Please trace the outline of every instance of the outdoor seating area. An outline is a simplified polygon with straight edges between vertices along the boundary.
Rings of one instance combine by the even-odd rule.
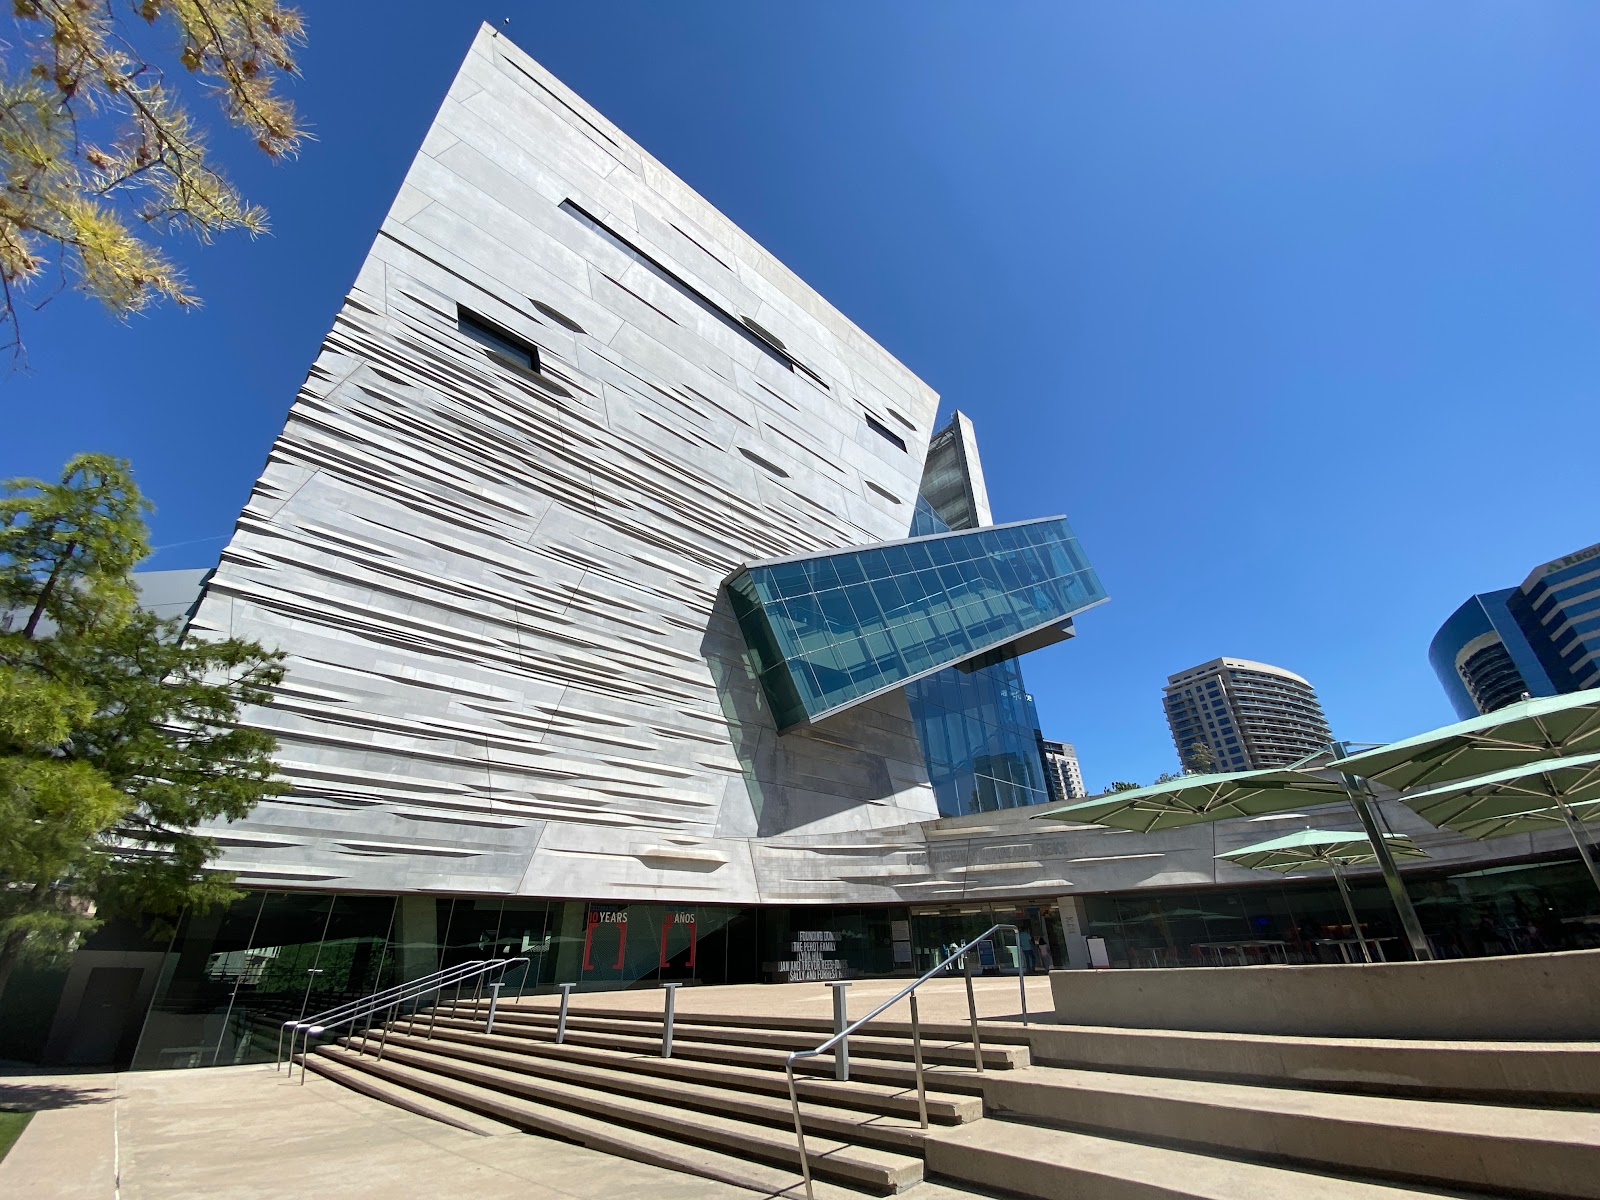
[[[1214,914],[1202,907],[1161,909],[1120,923],[1150,922],[1161,935],[1156,946],[1125,946],[1121,963],[1113,963],[1103,934],[1090,922],[1090,937],[1100,936],[1100,965],[1213,966],[1326,962],[1334,950],[1341,962],[1378,963],[1396,957],[1383,943],[1401,941],[1412,960],[1424,961],[1461,956],[1528,953],[1590,946],[1592,907],[1600,896],[1600,870],[1583,825],[1600,818],[1600,689],[1510,703],[1494,712],[1386,745],[1363,747],[1336,742],[1289,767],[1228,773],[1195,773],[1147,787],[1123,790],[1039,813],[1040,820],[1093,823],[1144,833],[1348,804],[1362,825],[1359,831],[1311,828],[1226,850],[1215,857],[1286,876],[1328,871],[1336,885],[1347,925],[1329,930],[1326,917],[1253,915],[1244,922],[1252,936],[1191,939],[1180,936],[1197,926],[1210,934],[1212,920],[1237,923],[1245,914]],[[1458,896],[1429,885],[1418,895],[1415,875],[1402,876],[1397,860],[1427,860],[1426,851],[1385,824],[1379,798],[1389,796],[1437,827],[1477,840],[1561,826],[1570,835],[1584,878],[1584,910],[1561,913],[1539,889],[1509,878],[1497,882],[1510,903],[1474,911],[1476,924],[1466,924]],[[1385,897],[1374,929],[1360,910],[1348,872],[1362,866],[1377,866]],[[1457,879],[1488,879],[1520,872],[1524,865],[1511,863],[1462,873]],[[1420,912],[1430,905],[1454,908],[1453,920],[1424,922]],[[1514,892],[1520,887],[1541,896],[1537,909]],[[1186,943],[1187,963],[1177,961]]]

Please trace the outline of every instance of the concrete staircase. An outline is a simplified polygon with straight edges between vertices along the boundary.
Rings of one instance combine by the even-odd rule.
[[[627,1157],[732,1183],[764,1194],[799,1193],[798,1153],[783,1064],[789,1051],[811,1048],[830,1034],[826,1023],[797,1020],[777,1027],[737,1017],[679,1016],[670,1060],[661,1058],[661,1017],[586,1007],[570,1015],[563,1044],[554,1043],[556,1016],[549,1008],[501,1004],[492,1034],[484,1034],[484,1006],[467,1004],[397,1022],[383,1034],[375,1033],[322,1045],[308,1058],[310,1071],[427,1115],[483,1133],[485,1118]],[[972,1194],[923,1182],[923,1149],[908,1028],[886,1024],[850,1041],[851,1080],[837,1082],[832,1055],[802,1062],[796,1072],[817,1195],[896,1194],[914,1190],[917,1200]],[[930,1025],[923,1030],[930,1128],[951,1128],[981,1119],[983,1076],[1025,1068],[1030,1063],[1025,1034],[1005,1030],[983,1048],[985,1075],[976,1072],[967,1027]]]
[[[976,1126],[937,1133],[924,1146],[928,1173],[1044,1200],[1090,1197],[1112,1200],[1280,1198],[1284,1200],[1387,1200],[1418,1195],[1600,1198],[1600,1044],[1384,1041],[1056,1026],[1037,1031],[1032,1038],[1033,1066],[984,1081],[987,1120]]]
[[[881,1021],[850,1041],[851,1081],[835,1082],[831,1056],[801,1063],[799,1088],[818,1197],[901,1193],[917,1199],[1002,1194],[1046,1200],[1398,1200],[1420,1196],[1522,1196],[1600,1199],[1600,1044],[1386,1042],[1060,1026],[985,1026],[983,1073],[976,1072],[966,1025],[925,1025],[930,1130],[919,1128],[908,1025]],[[831,1032],[826,1020],[679,1015],[671,1059],[660,1058],[661,1017],[586,1006],[570,1015],[565,1044],[554,1044],[555,1012],[532,1004],[501,1005],[493,1035],[485,1035],[481,1005],[433,1013],[387,1030],[380,1061],[377,1036],[321,1046],[308,1059],[312,1072],[477,1133],[513,1126],[770,1194],[799,1195],[798,1159],[782,1064],[788,1051],[813,1047]]]

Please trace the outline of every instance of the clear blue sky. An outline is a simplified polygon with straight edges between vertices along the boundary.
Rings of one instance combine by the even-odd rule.
[[[1049,735],[1077,742],[1091,788],[1176,767],[1159,702],[1165,675],[1224,653],[1279,663],[1313,680],[1341,737],[1388,741],[1452,719],[1424,655],[1435,628],[1469,593],[1518,583],[1533,564],[1600,540],[1594,468],[1600,376],[1600,6],[1592,3],[977,3],[695,3],[469,4],[324,0],[306,5],[311,38],[294,95],[319,138],[296,163],[273,168],[231,131],[214,139],[239,184],[272,211],[274,237],[182,249],[205,310],[162,311],[122,326],[69,297],[28,318],[31,373],[1,380],[0,475],[52,473],[71,452],[94,448],[129,456],[156,504],[154,568],[211,564],[478,20],[511,16],[510,35],[823,293],[978,424],[997,519],[1068,512],[1113,599],[1081,620],[1077,641],[1033,655],[1025,665]]]

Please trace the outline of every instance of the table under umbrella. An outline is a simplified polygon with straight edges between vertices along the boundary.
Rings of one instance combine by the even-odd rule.
[[[1380,826],[1366,789],[1354,776],[1343,774],[1342,759],[1335,770],[1325,765],[1191,776],[1074,803],[1038,814],[1036,819],[1095,823],[1140,832],[1152,832],[1231,818],[1270,815],[1305,805],[1344,801],[1350,803],[1359,816],[1414,955],[1421,960],[1433,957],[1388,848],[1390,835]]]
[[[1377,863],[1378,856],[1371,841],[1364,832],[1309,829],[1238,848],[1216,856],[1253,869],[1266,869],[1284,873],[1311,868],[1331,869],[1364,960],[1372,963],[1373,957],[1361,927],[1344,872],[1347,866]],[[1403,834],[1389,834],[1385,839],[1390,855],[1397,857],[1426,857],[1425,853]]]
[[[1600,752],[1541,761],[1403,794],[1401,800],[1425,819],[1469,837],[1483,839],[1562,826],[1566,826],[1595,885],[1600,889],[1600,868],[1580,827],[1586,822],[1600,820]]]

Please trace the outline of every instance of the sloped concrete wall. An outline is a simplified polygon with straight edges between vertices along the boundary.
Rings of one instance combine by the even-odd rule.
[[[1426,1039],[1593,1040],[1600,1029],[1600,949],[1415,963],[1080,971],[1059,971],[1050,976],[1057,1022],[1069,1024],[1283,1035]]]

